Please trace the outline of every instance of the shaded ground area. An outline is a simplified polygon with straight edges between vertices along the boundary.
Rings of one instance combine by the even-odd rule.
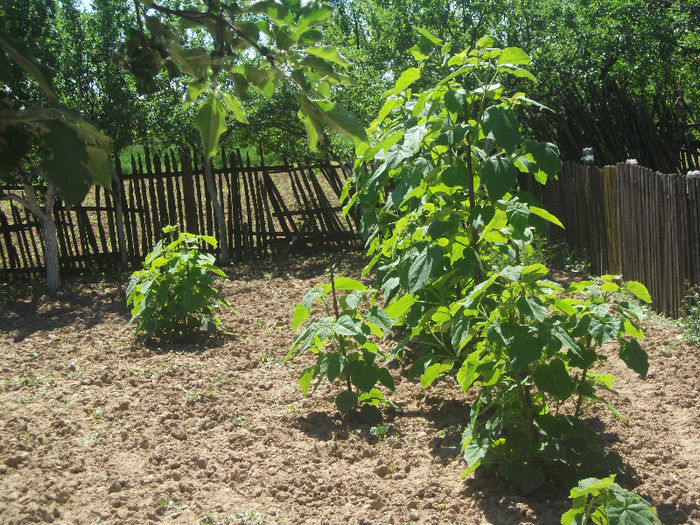
[[[222,289],[238,313],[222,312],[222,323],[229,331],[210,341],[156,348],[135,343],[124,302],[124,284],[116,280],[71,281],[55,299],[48,299],[34,288],[4,288],[0,300],[0,344],[4,350],[0,369],[0,523],[217,523],[372,524],[376,523],[467,524],[556,524],[569,505],[563,488],[550,485],[527,497],[519,496],[486,471],[460,481],[465,465],[459,454],[459,437],[467,416],[467,400],[451,378],[426,391],[397,367],[391,370],[398,384],[394,399],[403,410],[387,414],[388,435],[380,440],[360,421],[341,419],[332,401],[340,386],[323,384],[313,395],[303,398],[297,380],[307,362],[281,363],[292,338],[289,327],[293,307],[310,287],[324,279],[328,260],[319,258],[278,265],[267,263],[227,268],[230,279]],[[700,523],[700,350],[679,342],[681,331],[670,323],[648,322],[644,345],[650,355],[650,377],[643,383],[621,363],[611,347],[608,367],[618,378],[616,407],[630,419],[627,426],[600,408],[588,414],[611,448],[622,456],[630,475],[617,481],[654,502],[665,524]],[[362,259],[352,254],[337,257],[347,274],[358,276]]]

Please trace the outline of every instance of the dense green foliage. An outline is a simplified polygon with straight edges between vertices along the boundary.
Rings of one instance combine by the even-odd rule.
[[[42,183],[51,185],[70,206],[81,200],[93,184],[98,183],[110,187],[111,179],[107,158],[109,139],[83,119],[81,115],[59,102],[54,92],[51,80],[51,71],[33,57],[22,43],[14,40],[7,33],[0,33],[0,78],[3,88],[0,92],[0,181],[27,184]],[[41,89],[45,100],[43,105],[29,105],[16,102],[11,73],[13,65],[19,66]]]
[[[376,304],[378,290],[369,288],[361,282],[345,277],[336,278],[331,274],[331,283],[317,286],[309,290],[295,310],[291,330],[295,330],[305,323],[303,329],[294,342],[285,359],[289,359],[307,350],[318,356],[316,363],[305,369],[300,379],[301,390],[306,395],[312,380],[325,378],[332,383],[337,379],[345,383],[347,389],[336,396],[336,404],[341,413],[345,414],[360,405],[365,413],[376,413],[376,406],[385,403],[382,391],[376,387],[378,382],[393,391],[395,387],[393,378],[386,368],[379,366],[376,361],[381,352],[372,337],[381,339],[387,335],[393,323],[385,311]],[[322,304],[322,316],[308,321],[313,305],[318,303]],[[352,292],[338,298],[338,291]],[[369,307],[361,308],[365,303],[369,303]]]
[[[366,140],[365,128],[342,106],[330,100],[335,87],[347,84],[350,80],[340,71],[351,64],[334,48],[318,44],[324,38],[318,27],[326,24],[332,10],[318,1],[301,3],[297,0],[285,0],[281,2],[260,1],[229,5],[221,2],[200,2],[197,6],[174,9],[149,1],[142,1],[144,10],[175,18],[203,37],[197,46],[182,44],[183,30],[172,27],[167,20],[141,13],[137,6],[138,30],[132,28],[118,55],[134,76],[138,90],[147,94],[159,90],[156,80],[164,68],[171,77],[185,76],[189,80],[186,104],[197,103],[198,107],[194,123],[200,134],[205,158],[210,158],[216,153],[221,135],[226,131],[225,116],[230,113],[239,123],[247,123],[246,114],[241,98],[246,97],[250,87],[269,98],[281,84],[291,88],[298,107],[298,116],[304,125],[311,150],[315,150],[319,142],[324,143],[326,126],[349,137],[357,143]]]
[[[214,265],[215,256],[199,251],[203,242],[216,248],[216,241],[213,237],[183,233],[177,234],[177,227],[169,226],[163,229],[164,237],[144,260],[143,268],[132,274],[127,291],[127,305],[133,305],[131,322],[138,321],[137,330],[142,339],[175,339],[196,335],[201,329],[210,334],[215,333],[220,321],[213,312],[221,306],[230,306],[215,286],[215,277],[226,278],[225,273]]]
[[[696,74],[700,52],[700,8],[697,1],[673,0],[652,3],[644,0],[462,0],[450,3],[433,0],[332,0],[323,25],[310,28],[321,46],[336,47],[354,66],[344,70],[338,62],[332,66],[353,78],[356,84],[334,91],[332,98],[367,125],[379,109],[381,94],[392,85],[401,71],[416,65],[412,25],[418,25],[459,48],[473,45],[481,34],[491,34],[505,46],[518,46],[532,51],[531,69],[540,81],[530,94],[558,112],[523,122],[536,128],[537,136],[553,138],[567,158],[578,159],[582,146],[595,146],[599,161],[614,162],[632,156],[644,163],[653,143],[695,148],[699,139],[700,80]],[[199,82],[180,67],[158,68],[171,60],[167,44],[154,56],[150,44],[165,44],[154,25],[145,23],[144,14],[170,25],[183,49],[203,49],[216,55],[215,39],[203,25],[214,21],[183,19],[177,10],[188,10],[202,3],[168,0],[159,6],[177,14],[140,8],[138,17],[133,2],[125,0],[93,0],[88,10],[69,0],[0,0],[0,28],[16,39],[25,39],[40,61],[56,71],[55,86],[60,100],[79,109],[112,139],[115,150],[133,143],[197,147],[197,131],[191,126],[199,104],[182,107],[188,84]],[[298,86],[291,82],[271,95],[248,89],[235,90],[247,117],[247,123],[238,122],[233,114],[225,116],[223,139],[228,145],[251,146],[298,158],[309,154],[304,125],[296,118],[301,106]],[[138,96],[134,78],[111,61],[122,39],[128,35],[147,44],[131,51],[140,61],[158,95]],[[18,101],[30,101],[42,96],[36,87],[23,81],[23,73],[13,70]],[[230,65],[266,70],[266,58],[248,51],[239,54]],[[323,150],[347,158],[352,150],[351,142],[335,134]],[[623,132],[615,110],[623,107],[636,108],[634,133]],[[294,21],[278,19],[273,25],[290,28],[298,22],[295,2],[287,2]],[[235,80],[222,77],[219,88],[231,92]],[[277,39],[265,36],[258,41],[280,50]],[[439,67],[425,68],[426,77],[439,79]],[[243,16],[258,23],[266,14],[249,12]],[[225,12],[229,21],[242,14]]]
[[[682,322],[685,331],[684,338],[691,343],[700,347],[700,290],[696,287],[689,290],[683,303],[684,311]]]
[[[531,250],[534,229],[558,220],[538,205],[530,194],[517,189],[518,173],[530,173],[541,185],[560,170],[557,146],[527,138],[517,116],[531,108],[541,112],[544,108],[521,92],[508,96],[503,84],[506,79],[535,80],[526,67],[531,58],[519,48],[496,48],[492,37],[481,38],[476,47],[453,53],[450,46],[423,29],[415,50],[422,67],[406,69],[398,78],[393,89],[387,90],[378,118],[370,125],[371,144],[359,147],[354,180],[346,186],[347,206],[363,206],[362,227],[371,259],[364,272],[375,270],[386,300],[386,312],[405,328],[408,344],[419,351],[412,368],[426,388],[443,375],[452,373],[463,390],[476,389],[469,422],[463,436],[463,453],[469,467],[465,475],[481,465],[494,465],[526,493],[550,477],[565,479],[576,469],[598,468],[609,460],[597,447],[594,433],[579,419],[586,403],[602,402],[614,409],[597,391],[610,390],[614,378],[599,369],[606,357],[598,351],[603,344],[616,340],[620,346],[620,357],[643,378],[648,370],[647,356],[639,344],[642,310],[618,294],[624,291],[650,302],[645,286],[635,282],[619,284],[619,276],[603,276],[600,281],[579,282],[566,289],[546,279],[549,270],[541,263],[523,265],[521,255]],[[413,89],[425,79],[424,68],[435,62],[441,64],[443,77],[425,89]]]
[[[637,495],[624,489],[614,482],[615,475],[603,479],[589,478],[580,481],[577,486],[571,489],[570,496],[573,501],[572,508],[563,515],[561,521],[561,525],[623,525],[627,524],[644,525],[661,525],[655,510],[646,500]]]

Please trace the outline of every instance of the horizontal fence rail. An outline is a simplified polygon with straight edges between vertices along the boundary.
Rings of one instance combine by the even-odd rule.
[[[143,155],[132,156],[126,167],[115,159],[115,169],[118,179],[110,190],[94,186],[81,204],[68,210],[58,202],[54,214],[57,227],[61,270],[66,273],[118,267],[121,258],[118,230],[122,229],[128,262],[138,264],[160,239],[163,226],[179,224],[182,230],[217,237],[218,228],[211,200],[205,188],[202,157],[188,152],[152,154],[146,149]],[[355,216],[342,216],[339,199],[347,174],[343,167],[326,162],[306,166],[288,165],[265,166],[261,159],[258,165],[252,165],[249,156],[243,157],[240,151],[229,152],[221,151],[222,166],[212,170],[218,200],[224,213],[231,256],[239,261],[309,249],[336,248],[358,245],[359,238]],[[30,213],[13,201],[0,201],[0,273],[7,279],[17,276],[44,273],[43,247],[38,223]],[[3,188],[22,195],[22,189],[8,187]],[[118,207],[123,219],[121,223],[117,220]]]
[[[663,174],[638,165],[625,163],[599,168],[568,162],[563,167],[557,180],[550,180],[546,186],[531,185],[532,193],[565,225],[565,231],[554,227],[549,233],[564,238],[571,249],[588,257],[594,274],[622,274],[625,279],[640,281],[647,286],[652,297],[654,311],[673,317],[683,316],[683,301],[690,287],[700,286],[700,178],[671,174]]]

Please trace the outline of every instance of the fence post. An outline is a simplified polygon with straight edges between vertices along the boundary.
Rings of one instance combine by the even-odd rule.
[[[607,252],[608,258],[607,262],[608,266],[607,272],[617,274],[622,273],[621,264],[620,235],[619,212],[617,195],[618,191],[617,182],[618,179],[616,166],[604,166],[604,184],[603,188],[604,192],[605,220],[606,239],[608,246]]]
[[[191,163],[191,159],[188,153],[181,152],[180,157],[182,176],[182,186],[184,201],[186,224],[186,231],[195,234],[199,234],[197,210],[195,195],[194,184]]]
[[[122,182],[118,175],[113,162],[111,158],[109,158],[109,164],[111,173],[113,198],[115,208],[116,226],[120,255],[120,263],[123,270],[127,268],[128,261],[128,257],[123,216],[122,199]],[[119,162],[118,156],[116,161]]]

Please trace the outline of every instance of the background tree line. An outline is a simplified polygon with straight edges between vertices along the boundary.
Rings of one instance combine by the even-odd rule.
[[[595,146],[598,162],[616,162],[634,156],[647,166],[666,171],[683,169],[679,150],[697,151],[700,140],[700,76],[696,75],[700,65],[700,0],[398,0],[330,0],[334,11],[329,24],[323,28],[324,43],[338,48],[354,65],[345,70],[357,84],[337,91],[333,96],[366,124],[377,111],[382,94],[405,68],[414,66],[422,51],[413,26],[423,27],[457,48],[473,45],[483,34],[493,35],[501,45],[522,47],[533,56],[532,69],[539,81],[532,95],[554,111],[523,118],[537,137],[557,141],[565,158],[577,159],[583,146]],[[111,139],[114,152],[131,145],[199,147],[199,136],[192,125],[195,110],[182,106],[187,90],[185,82],[164,70],[155,77],[157,93],[143,95],[131,74],[112,59],[130,31],[138,26],[134,3],[129,0],[0,0],[0,30],[26,42],[36,58],[55,72],[54,89],[62,102],[79,110]],[[244,102],[248,123],[229,122],[223,141],[240,147],[262,145],[265,151],[297,159],[309,156],[304,127],[297,118],[298,103],[291,89],[283,87],[268,98],[251,90]],[[43,94],[16,65],[10,64],[14,104],[42,101]],[[333,135],[324,153],[346,158],[352,151],[352,141]],[[196,31],[184,30],[179,34],[186,40],[207,38]],[[187,6],[194,2],[171,0],[162,4],[175,8]],[[439,78],[441,64],[435,63],[435,78]]]

